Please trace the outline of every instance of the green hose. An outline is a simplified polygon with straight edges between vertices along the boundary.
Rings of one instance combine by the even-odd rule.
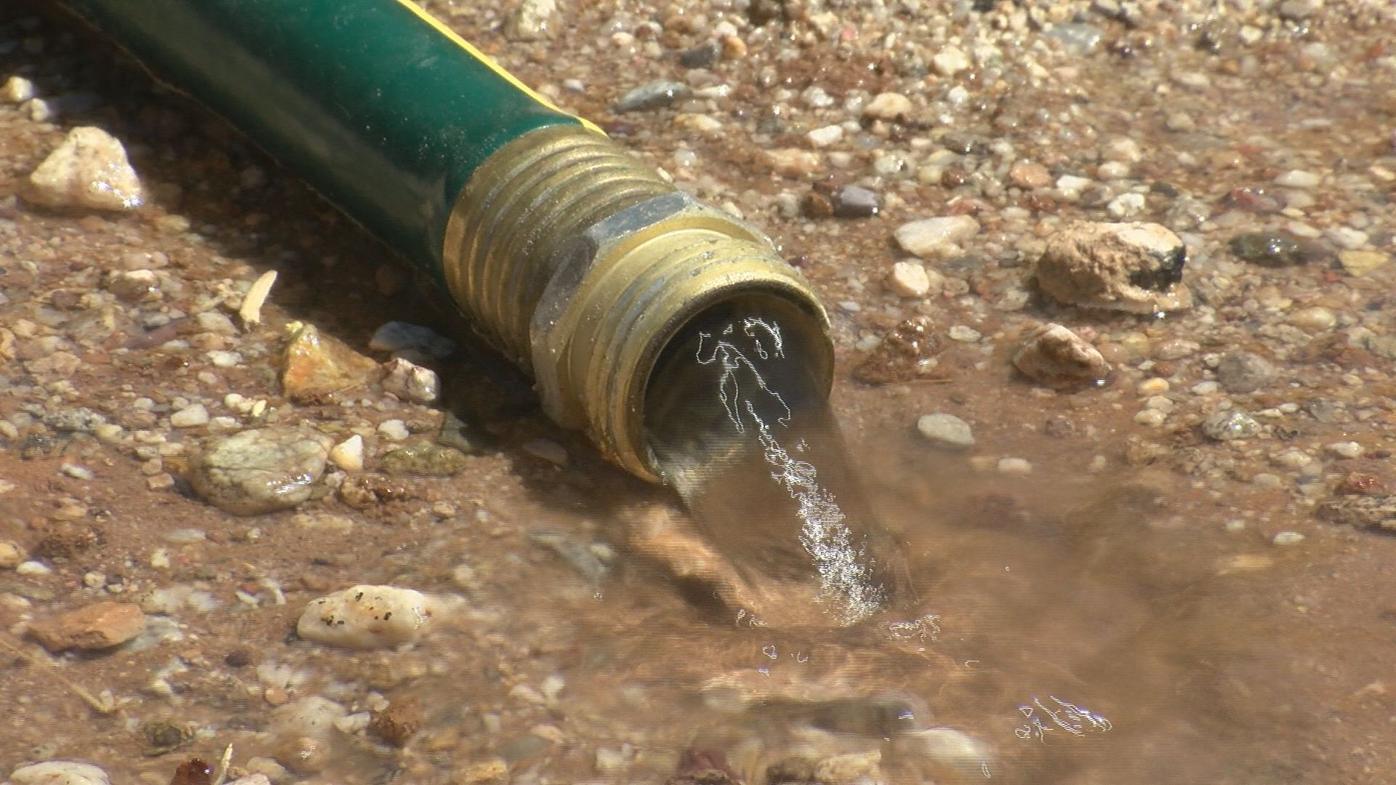
[[[389,245],[439,279],[447,218],[471,174],[496,150],[529,131],[552,125],[582,123],[553,107],[407,0],[65,0],[66,5],[171,83],[226,118]]]

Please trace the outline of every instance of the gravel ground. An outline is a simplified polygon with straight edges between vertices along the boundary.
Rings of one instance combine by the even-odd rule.
[[[530,0],[484,11],[462,1],[423,5],[560,104],[588,116],[687,190],[768,230],[829,304],[840,363],[834,403],[886,524],[904,540],[918,596],[874,626],[843,630],[779,624],[778,603],[673,523],[671,498],[606,466],[580,438],[550,426],[522,380],[374,242],[230,129],[40,4],[0,8],[0,685],[0,782],[43,782],[65,760],[64,783],[205,782],[231,744],[229,780],[342,783],[762,782],[1257,783],[1391,783],[1396,586],[1396,302],[1396,7],[1376,0],[999,2],[733,0],[666,5]]]

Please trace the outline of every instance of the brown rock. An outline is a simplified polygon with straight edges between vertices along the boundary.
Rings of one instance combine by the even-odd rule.
[[[1177,235],[1161,225],[1149,223],[1108,223],[1076,222],[1058,231],[1049,238],[1045,250],[1034,271],[1035,280],[1042,291],[1058,302],[1086,307],[1146,314],[1179,310],[1192,306],[1191,292],[1181,284],[1187,253],[1185,245]]]
[[[403,747],[411,737],[421,729],[423,718],[421,708],[415,700],[394,700],[385,710],[372,712],[367,731],[392,746]]]
[[[931,360],[944,349],[944,345],[937,335],[929,317],[914,317],[901,323],[888,334],[883,339],[853,371],[854,378],[867,384],[881,384],[905,382],[931,377],[934,367]]]
[[[145,616],[137,604],[102,601],[54,616],[31,625],[30,634],[49,651],[56,652],[74,648],[86,650],[104,649],[119,645],[135,637],[144,629]]]
[[[1012,359],[1016,368],[1032,380],[1054,387],[1071,387],[1103,384],[1110,376],[1112,368],[1096,348],[1061,324],[1047,323],[1033,332]]]
[[[282,381],[284,392],[292,401],[300,403],[314,403],[330,401],[339,394],[365,386],[373,381],[378,372],[378,365],[374,360],[355,351],[339,340],[320,333],[313,325],[304,325],[294,333],[286,350]]]
[[[1028,190],[1047,187],[1053,182],[1050,171],[1043,165],[1028,161],[1017,161],[1009,171],[1009,178],[1013,185]]]

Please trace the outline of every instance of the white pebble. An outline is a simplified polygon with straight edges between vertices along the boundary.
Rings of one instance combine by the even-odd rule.
[[[935,413],[921,416],[917,422],[917,428],[921,435],[935,444],[953,449],[967,449],[974,446],[975,442],[970,425],[959,417],[946,413]]]
[[[1321,181],[1320,175],[1298,169],[1285,172],[1277,176],[1274,181],[1276,185],[1287,188],[1308,189],[1317,187]]]
[[[959,243],[975,236],[980,230],[980,225],[974,218],[964,215],[922,219],[902,224],[895,231],[895,238],[901,248],[907,252],[921,258],[951,255],[959,251]]]
[[[390,419],[384,421],[378,425],[377,432],[390,439],[396,441],[401,441],[407,439],[410,434],[404,422],[400,419]]]
[[[1272,542],[1275,546],[1284,546],[1293,545],[1303,541],[1306,537],[1302,533],[1291,531],[1282,531],[1273,536]]]
[[[1291,448],[1280,452],[1272,456],[1272,461],[1278,465],[1293,469],[1300,469],[1310,464],[1313,460],[1312,456],[1296,448]]]
[[[386,373],[382,382],[383,389],[401,399],[417,403],[431,403],[439,397],[440,391],[439,378],[433,370],[420,366],[402,358],[394,358],[385,364]]]
[[[1118,195],[1107,204],[1107,212],[1116,219],[1122,219],[1136,216],[1143,212],[1146,206],[1146,200],[1145,195],[1131,192]]]
[[[9,780],[14,785],[109,785],[109,777],[103,769],[89,764],[67,761],[47,761],[17,768],[11,774]]]
[[[307,605],[297,624],[297,632],[303,638],[334,646],[362,649],[391,647],[418,641],[427,628],[432,616],[426,596],[414,590],[390,586],[358,585],[315,600]]]
[[[1148,427],[1156,427],[1160,426],[1166,421],[1167,413],[1154,409],[1146,409],[1137,413],[1134,417],[1134,421],[1138,424]]]
[[[1025,475],[1031,473],[1033,467],[1030,462],[1024,459],[1015,457],[1006,457],[1000,459],[997,463],[997,471],[1003,474],[1018,475]]]
[[[1326,449],[1331,453],[1341,458],[1354,459],[1363,455],[1365,451],[1362,445],[1353,441],[1345,441],[1326,445]]]
[[[210,361],[215,367],[224,368],[230,368],[239,366],[242,362],[242,355],[236,351],[216,350],[210,350],[206,354]]]
[[[46,575],[52,572],[51,568],[39,561],[30,560],[20,563],[15,569],[16,573],[25,576],[37,576]]]
[[[838,125],[829,125],[809,131],[806,135],[806,138],[813,147],[820,148],[827,147],[836,143],[842,139],[844,135],[844,129]]]
[[[932,58],[932,69],[940,76],[949,77],[969,69],[972,64],[966,52],[954,47],[946,47],[935,54]]]
[[[1298,310],[1291,314],[1288,319],[1289,323],[1304,329],[1317,331],[1330,329],[1336,325],[1337,319],[1334,313],[1329,309],[1317,306]]]
[[[913,261],[902,261],[894,264],[887,280],[887,285],[891,291],[901,297],[918,298],[926,296],[931,288],[931,282],[925,267],[921,263]]]
[[[250,287],[241,304],[238,313],[245,327],[261,323],[261,310],[277,278],[277,270],[268,270],[258,277]]]
[[[337,467],[346,472],[357,472],[362,470],[364,465],[364,441],[361,435],[355,434],[332,447],[328,454],[328,460]]]
[[[64,140],[29,176],[30,189],[26,197],[40,204],[56,207],[78,207],[114,211],[131,210],[141,205],[144,199],[141,183],[126,157],[126,153],[120,142],[99,128],[83,126],[72,129]]]
[[[35,96],[35,87],[30,79],[15,75],[8,78],[2,87],[0,85],[0,100],[9,103],[18,104],[31,99]]]
[[[195,427],[206,425],[210,420],[209,414],[205,406],[201,404],[193,404],[174,413],[170,417],[170,423],[172,427],[181,428]]]
[[[958,342],[971,343],[977,342],[982,339],[982,334],[973,328],[966,325],[953,325],[947,332],[948,336],[953,340]]]

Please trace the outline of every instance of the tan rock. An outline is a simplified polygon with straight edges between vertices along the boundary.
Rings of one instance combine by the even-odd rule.
[[[30,625],[30,634],[49,651],[56,652],[74,648],[86,650],[104,649],[119,645],[135,637],[145,628],[145,615],[137,604],[102,601],[54,616]]]
[[[1077,222],[1067,226],[1049,238],[1045,250],[1034,271],[1038,286],[1053,299],[1066,304],[1136,313],[1168,312],[1188,308],[1192,303],[1191,292],[1181,283],[1187,256],[1186,247],[1180,238],[1166,227],[1151,223],[1111,223]]]
[[[1103,384],[1110,376],[1113,369],[1095,347],[1062,325],[1048,322],[1031,334],[1013,358],[1014,366],[1032,380],[1054,387],[1085,386]]]
[[[1011,184],[1024,189],[1031,190],[1050,186],[1053,181],[1050,171],[1043,165],[1031,161],[1021,160],[1013,165],[1008,173]]]
[[[285,365],[282,377],[283,389],[288,398],[297,403],[316,403],[330,401],[340,394],[366,386],[379,374],[378,365],[374,360],[355,351],[334,337],[322,334],[313,325],[302,325],[293,334],[285,354]]]
[[[143,203],[143,191],[139,179],[129,163],[121,143],[101,129],[93,127],[77,127],[72,130],[61,144],[31,173],[25,197],[35,203],[53,207],[74,207],[118,211],[134,209]]]
[[[811,151],[794,148],[782,148],[766,151],[766,158],[770,168],[780,175],[794,177],[803,177],[811,175],[819,171],[822,165],[822,160],[819,154]]]
[[[892,92],[887,92],[876,95],[863,109],[862,116],[869,118],[887,121],[896,120],[907,115],[913,110],[914,106],[910,99],[903,94]]]

